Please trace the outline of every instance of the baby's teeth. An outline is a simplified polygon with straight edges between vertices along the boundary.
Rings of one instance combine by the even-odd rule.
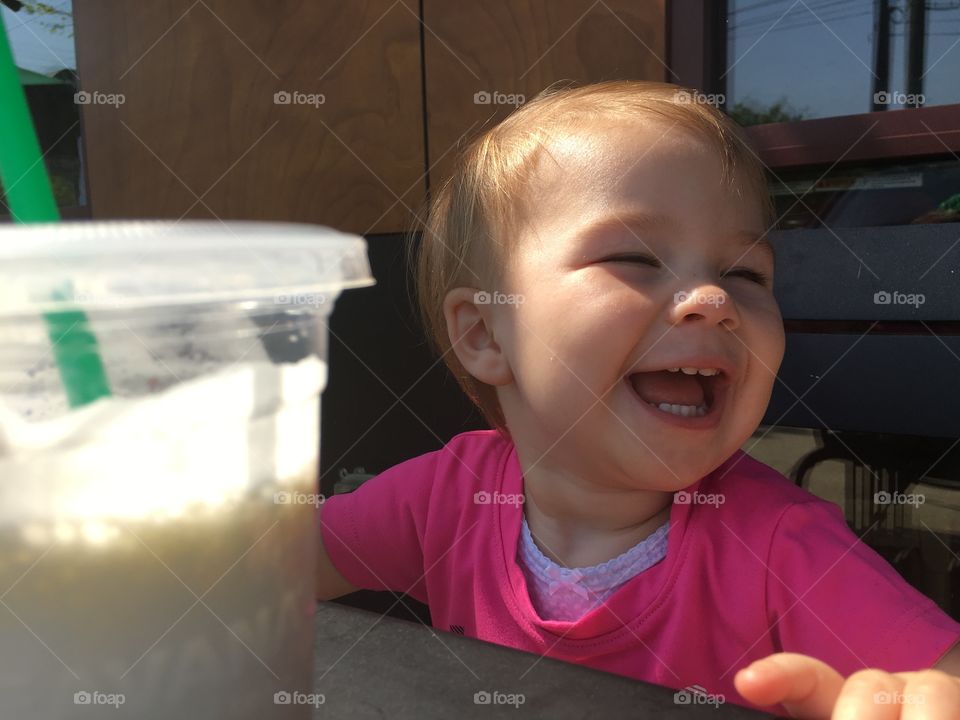
[[[682,372],[685,374],[690,375],[700,374],[706,376],[712,376],[716,375],[720,372],[717,368],[712,368],[675,367],[666,369],[671,373]]]
[[[686,417],[695,416],[704,416],[707,410],[706,405],[697,406],[662,403],[659,404],[649,403],[662,411],[677,415]]]

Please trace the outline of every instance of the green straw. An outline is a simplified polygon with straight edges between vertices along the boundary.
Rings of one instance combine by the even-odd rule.
[[[0,149],[0,181],[5,189],[7,204],[16,223],[35,223],[56,222],[60,219],[18,74],[13,59],[3,18],[0,12]],[[79,309],[68,308],[44,314],[52,350],[70,406],[77,407],[111,395],[104,367],[99,354],[96,339],[90,330],[86,315]],[[55,293],[53,301],[67,301],[66,297]]]

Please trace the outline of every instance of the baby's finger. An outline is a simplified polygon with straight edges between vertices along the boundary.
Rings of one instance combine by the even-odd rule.
[[[960,716],[960,679],[938,670],[929,670],[921,672],[902,674],[906,679],[900,698],[900,719],[905,720],[954,720]]]
[[[841,689],[830,720],[897,720],[902,718],[900,701],[906,681],[901,677],[878,669],[866,669],[854,673],[847,678]]]
[[[738,672],[734,679],[735,686],[743,697],[754,704],[765,706],[780,704],[794,717],[806,720],[820,720],[830,718],[837,698],[844,684],[842,676],[823,662],[808,656],[791,653],[777,653],[754,663]]]

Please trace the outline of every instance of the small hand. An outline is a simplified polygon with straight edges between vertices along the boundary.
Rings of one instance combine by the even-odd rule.
[[[955,720],[960,717],[960,679],[936,669],[913,672],[890,673],[876,669],[860,670],[845,679],[827,664],[808,656],[791,653],[776,653],[756,662],[738,672],[734,679],[736,690],[748,701],[761,706],[781,704],[792,717],[808,720]]]

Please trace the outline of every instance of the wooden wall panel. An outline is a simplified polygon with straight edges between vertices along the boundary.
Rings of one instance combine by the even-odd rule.
[[[465,133],[467,139],[501,120],[515,107],[509,104],[475,104],[475,93],[482,92],[525,95],[528,100],[555,81],[568,79],[582,83],[613,79],[639,79],[664,80],[667,76],[665,45],[665,0],[493,0],[451,3],[447,0],[423,0],[424,46],[428,120],[428,143],[431,186],[446,178],[455,152],[454,147]]]
[[[113,0],[74,0],[78,68],[83,91],[124,94],[124,105],[89,104],[82,107],[91,201],[95,218],[129,217],[275,219],[316,222],[359,233],[395,231],[410,224],[406,205],[415,210],[425,195],[419,9],[417,0],[323,0],[283,0],[267,3],[232,0],[156,0],[120,3]],[[283,91],[325,95],[323,105],[274,104],[274,94]]]

